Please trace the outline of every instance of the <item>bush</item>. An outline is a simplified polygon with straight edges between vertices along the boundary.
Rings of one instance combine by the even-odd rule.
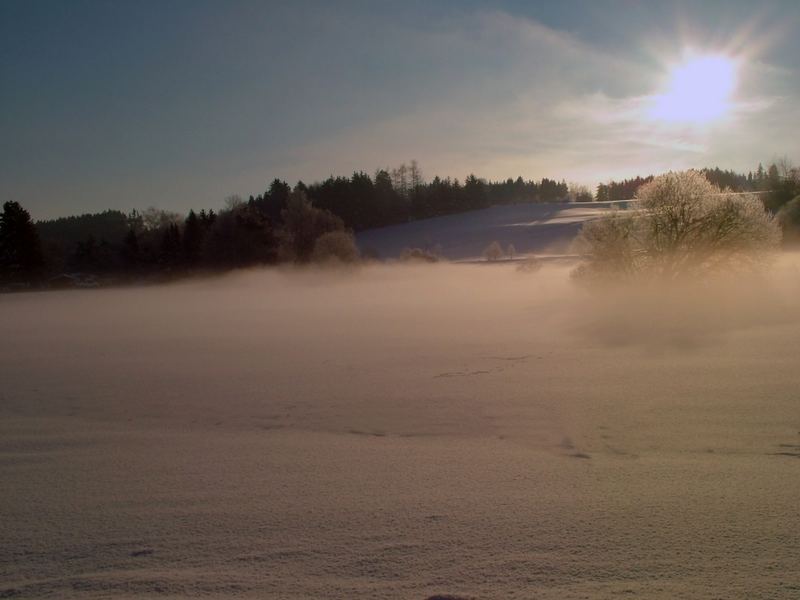
[[[541,269],[542,265],[542,261],[535,256],[529,256],[520,262],[516,270],[523,273],[536,273]]]
[[[402,261],[409,262],[422,262],[433,263],[439,261],[439,257],[435,254],[420,248],[405,248],[402,252],[400,258]]]
[[[585,223],[578,240],[579,249],[586,255],[586,261],[574,274],[579,277],[593,279],[621,279],[644,275],[673,279],[685,276],[700,276],[720,270],[753,268],[764,260],[780,241],[780,232],[776,220],[764,210],[763,204],[754,195],[723,192],[696,170],[661,175],[637,191],[638,209],[621,213],[616,211],[602,219]]]
[[[359,252],[352,234],[345,231],[333,231],[325,233],[316,239],[312,255],[312,261],[319,263],[332,262],[353,263],[359,261]]]

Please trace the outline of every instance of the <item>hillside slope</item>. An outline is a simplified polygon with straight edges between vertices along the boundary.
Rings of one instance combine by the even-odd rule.
[[[361,232],[357,236],[357,242],[362,251],[375,251],[381,259],[397,258],[404,248],[417,247],[436,252],[449,260],[468,260],[482,257],[485,248],[494,240],[500,242],[504,249],[511,243],[519,254],[562,254],[568,252],[570,244],[579,231],[583,222],[597,217],[605,211],[609,210],[612,203],[548,203],[496,206],[486,209],[428,219]]]

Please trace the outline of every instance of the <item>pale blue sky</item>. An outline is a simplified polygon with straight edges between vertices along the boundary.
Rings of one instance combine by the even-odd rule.
[[[744,170],[785,154],[800,161],[797,126],[800,121],[800,3],[611,1],[507,2],[450,1],[362,2],[81,1],[3,0],[0,13],[0,200],[17,199],[38,218],[115,208],[126,210],[153,205],[179,211],[220,206],[225,195],[259,193],[273,177],[310,181],[363,169],[369,172],[416,157],[427,175],[541,178],[545,176],[592,184],[605,179],[674,168],[713,165]],[[742,61],[735,116],[704,128],[654,127],[631,116],[643,99],[655,93],[686,47],[734,55]]]

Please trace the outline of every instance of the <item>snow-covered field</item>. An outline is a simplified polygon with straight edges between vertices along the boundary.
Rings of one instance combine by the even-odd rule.
[[[428,219],[361,232],[356,237],[361,250],[375,251],[381,259],[397,258],[405,248],[420,248],[437,253],[450,260],[472,260],[483,257],[484,249],[495,240],[505,248],[512,243],[519,254],[562,254],[570,252],[570,244],[584,221],[595,218],[619,203],[548,203],[495,206],[486,209]]]
[[[573,286],[564,267],[548,266],[534,274],[519,273],[510,265],[380,265],[346,273],[255,271],[161,287],[4,295],[0,305],[0,598],[426,598],[435,594],[497,599],[518,598],[800,598],[800,313],[796,310],[800,281],[796,264],[782,264],[773,278],[677,290],[631,290],[593,294]]]

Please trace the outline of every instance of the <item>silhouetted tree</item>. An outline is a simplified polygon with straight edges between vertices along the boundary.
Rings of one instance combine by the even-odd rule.
[[[629,200],[633,198],[640,187],[652,180],[654,176],[650,175],[646,177],[637,177],[620,181],[611,181],[605,184],[598,185],[597,198],[598,201],[612,201]]]
[[[36,227],[43,245],[56,245],[64,252],[71,252],[77,243],[84,241],[91,235],[96,239],[105,240],[112,245],[117,245],[121,244],[130,226],[129,217],[119,210],[109,210],[99,213],[73,216],[41,221],[36,222]]]
[[[749,181],[747,176],[730,170],[723,170],[718,167],[711,169],[708,168],[700,170],[711,183],[722,189],[725,189],[737,192],[751,191],[753,189],[752,184],[752,174]]]
[[[131,227],[126,234],[121,251],[121,257],[123,266],[128,270],[133,271],[139,267],[140,261],[139,236],[135,227]]]
[[[379,169],[375,175],[373,189],[375,200],[375,226],[379,226],[394,223],[407,221],[409,217],[408,205],[401,200],[393,187],[391,177],[387,170]]]
[[[282,211],[286,208],[292,190],[287,183],[276,178],[274,179],[269,188],[264,194],[262,202],[263,209],[267,217],[274,223],[280,220]]]
[[[38,278],[41,274],[44,264],[42,249],[38,233],[27,211],[17,201],[6,201],[3,206],[3,211],[0,215],[0,277],[7,280],[30,280]]]
[[[161,264],[172,267],[178,264],[181,258],[182,250],[180,231],[176,223],[171,223],[164,228],[162,233],[159,257]]]
[[[70,262],[70,266],[80,271],[92,273],[108,273],[118,267],[118,262],[114,248],[108,241],[103,239],[98,242],[93,235],[89,235],[86,240],[79,242],[76,246],[75,251]]]
[[[274,262],[276,255],[276,239],[268,217],[259,209],[246,203],[242,203],[217,215],[210,213],[206,220],[208,227],[203,256],[206,264],[217,267],[230,268]]]
[[[183,256],[187,265],[194,266],[198,263],[201,255],[204,240],[207,229],[192,209],[184,222],[183,243]]]
[[[470,174],[466,179],[464,185],[464,193],[465,207],[472,209],[484,208],[490,205],[488,192],[486,182],[477,178],[474,174]]]

